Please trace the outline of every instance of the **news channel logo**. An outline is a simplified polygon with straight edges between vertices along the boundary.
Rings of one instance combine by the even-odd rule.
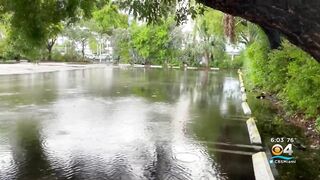
[[[270,164],[287,164],[296,163],[296,159],[293,156],[293,148],[292,143],[289,143],[284,146],[278,143],[276,144],[274,144],[271,149],[272,156],[269,161]],[[276,141],[276,140],[273,142],[286,142],[284,141]]]

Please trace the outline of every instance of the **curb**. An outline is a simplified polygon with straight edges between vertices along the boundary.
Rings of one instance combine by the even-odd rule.
[[[246,122],[249,134],[251,144],[262,144],[261,137],[258,130],[255,122],[253,118],[251,118],[246,121]]]
[[[250,108],[247,102],[242,102],[241,106],[242,106],[243,111],[245,115],[251,115],[252,113]]]
[[[254,170],[255,179],[258,180],[274,180],[274,176],[273,175],[267,159],[266,153],[264,152],[259,152],[252,155],[252,159]]]
[[[250,140],[251,145],[252,144],[262,144],[262,140],[255,122],[255,120],[252,116],[251,118],[252,112],[247,102],[247,97],[243,79],[243,74],[240,69],[238,71],[240,84],[241,96],[242,103],[241,104],[244,114],[250,116],[250,117],[246,122]],[[262,151],[263,152],[259,152],[252,155],[252,160],[254,171],[255,179],[258,180],[274,180],[274,176],[273,175],[267,158],[266,153]]]

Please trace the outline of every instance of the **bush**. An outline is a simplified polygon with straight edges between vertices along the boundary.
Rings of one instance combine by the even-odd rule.
[[[288,76],[288,65],[290,61],[290,57],[289,59],[291,49],[286,46],[283,46],[283,47],[277,50],[275,50],[271,51],[268,55],[268,59],[266,59],[267,63],[265,66],[267,67],[268,71],[268,72],[265,85],[266,89],[272,92],[278,93],[282,91],[284,89],[289,77]]]
[[[288,99],[297,109],[305,111],[307,115],[311,116],[315,116],[319,113],[320,103],[320,64],[314,60],[311,56],[294,46],[293,45],[289,45],[290,52],[287,58],[291,60],[288,66],[288,81],[286,84],[282,94],[282,98]]]
[[[320,115],[316,120],[316,128],[319,133],[320,133]]]
[[[233,60],[229,57],[225,57],[224,59],[220,59],[212,62],[211,64],[210,62],[210,66],[219,68],[232,69],[237,69],[241,68],[243,64],[243,60],[242,57],[238,56],[233,59]]]
[[[266,84],[268,84],[267,77],[268,79],[269,70],[266,64],[268,61],[268,55],[269,47],[268,42],[262,39],[260,40],[255,42],[249,46],[247,50],[246,55],[249,60],[249,62],[245,62],[245,67],[247,74],[248,78],[246,79],[250,79],[251,83],[257,86],[261,87],[265,87]]]
[[[273,91],[278,93],[283,100],[288,101],[288,105],[290,105],[292,109],[304,111],[307,115],[312,116],[317,116],[320,103],[320,77],[318,73],[320,70],[320,65],[309,55],[300,49],[286,41],[283,41],[282,46],[279,50],[274,50],[269,53],[268,60],[268,64],[269,74],[268,83],[266,84],[266,88]]]
[[[54,51],[52,54],[52,59],[53,61],[62,62],[72,62],[83,61],[82,57],[80,56],[82,55],[80,55],[75,52],[68,52],[65,54],[63,54],[57,51]]]
[[[248,73],[248,79],[255,85],[260,87],[260,88],[277,94],[292,110],[305,112],[307,116],[315,117],[319,114],[320,104],[320,64],[317,62],[309,55],[300,49],[285,40],[282,44],[281,48],[268,52],[268,47],[264,44],[258,41],[249,46],[246,51],[249,62],[246,63],[246,69]]]
[[[268,73],[268,69],[266,66],[268,55],[269,50],[270,50],[267,38],[264,33],[260,30],[258,31],[259,37],[258,39],[251,44],[247,46],[247,48],[241,52],[240,57],[243,61],[243,69],[245,77],[245,83],[248,89],[252,89],[257,87],[260,88],[264,88],[267,83],[266,79],[269,72]]]

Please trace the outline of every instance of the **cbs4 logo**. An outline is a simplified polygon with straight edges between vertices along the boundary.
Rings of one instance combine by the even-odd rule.
[[[278,156],[282,155],[283,154],[289,154],[287,155],[292,156],[293,152],[292,148],[292,144],[288,144],[284,149],[283,146],[279,144],[276,144],[272,146],[271,150],[273,155]]]

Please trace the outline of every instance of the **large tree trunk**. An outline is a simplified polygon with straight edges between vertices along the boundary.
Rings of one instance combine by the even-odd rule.
[[[280,33],[276,30],[270,29],[272,28],[265,27],[261,27],[263,31],[264,31],[268,38],[270,45],[271,49],[276,49],[281,46],[281,42]]]
[[[278,31],[287,37],[290,42],[298,46],[310,54],[320,63],[320,4],[319,0],[199,0],[197,1],[207,6],[224,12],[235,16],[239,16],[246,19],[263,27]],[[269,34],[267,33],[269,39],[276,36],[273,33]],[[271,46],[276,47],[276,41],[271,40]]]

